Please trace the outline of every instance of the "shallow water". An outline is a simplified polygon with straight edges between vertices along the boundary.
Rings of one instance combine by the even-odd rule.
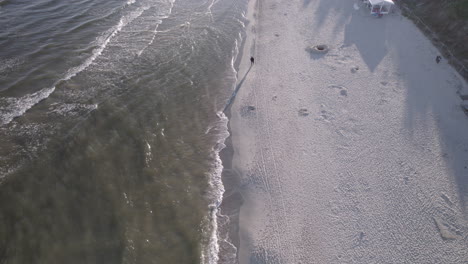
[[[227,134],[227,119],[220,113],[235,86],[236,76],[234,65],[244,28],[246,0],[149,0],[107,1],[87,0],[70,2],[61,0],[28,1],[10,0],[0,5],[0,33],[0,221],[0,262],[11,263],[213,263],[217,260],[216,231],[216,206],[220,201],[223,189],[219,179],[221,166],[218,153]]]

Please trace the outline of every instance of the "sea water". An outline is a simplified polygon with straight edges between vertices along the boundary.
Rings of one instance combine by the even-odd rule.
[[[0,263],[217,263],[220,255],[218,236],[218,209],[224,188],[221,181],[222,163],[218,155],[227,136],[227,119],[222,111],[236,83],[236,61],[244,30],[247,0],[34,0],[2,0],[0,7]]]

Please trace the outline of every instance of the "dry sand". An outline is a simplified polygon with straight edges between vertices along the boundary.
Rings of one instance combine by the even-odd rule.
[[[238,76],[241,87],[232,106],[230,123],[233,152],[232,170],[240,176],[239,190],[244,200],[240,210],[240,246],[238,254],[241,263],[468,263],[468,118],[460,108],[461,100],[457,93],[466,88],[466,84],[444,60],[439,64],[434,63],[438,50],[410,21],[396,13],[379,19],[369,15],[357,0],[250,0],[248,34]],[[310,54],[306,47],[324,43],[331,48],[326,54]],[[255,56],[255,65],[250,69],[250,55]],[[362,8],[356,11],[352,6],[357,3]]]

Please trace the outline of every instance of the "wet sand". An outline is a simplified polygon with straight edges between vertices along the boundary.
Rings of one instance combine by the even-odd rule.
[[[411,22],[397,13],[379,19],[369,15],[359,1],[328,0],[274,1],[251,0],[249,5],[247,35],[238,74],[239,91],[230,109],[231,138],[224,156],[226,190],[222,213],[231,216],[231,233],[238,250],[238,263],[465,263],[468,252],[466,245],[468,237],[468,136],[468,118],[463,111],[459,94],[467,92],[467,85],[445,61],[435,64],[437,49]],[[321,44],[328,45],[328,52],[311,52],[308,47]],[[255,56],[255,64],[251,68],[249,57]],[[232,163],[226,162],[232,154]]]

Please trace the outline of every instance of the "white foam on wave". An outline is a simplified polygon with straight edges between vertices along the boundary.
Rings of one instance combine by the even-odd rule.
[[[210,173],[211,177],[209,183],[211,191],[209,199],[213,202],[209,205],[210,209],[210,214],[209,219],[210,227],[209,242],[207,246],[202,250],[201,261],[204,264],[217,264],[219,259],[219,252],[220,248],[219,241],[218,218],[219,214],[219,205],[221,204],[224,192],[225,191],[221,176],[223,169],[222,161],[219,154],[221,150],[225,148],[225,140],[229,137],[228,126],[228,119],[223,112],[217,112],[218,120],[206,132],[207,134],[214,130],[219,139],[213,148],[213,157],[215,161],[214,167]]]
[[[94,41],[94,45],[98,46],[92,50],[92,54],[83,63],[78,66],[70,68],[67,72],[64,77],[56,81],[51,88],[44,88],[34,93],[25,95],[25,96],[18,98],[12,97],[4,98],[0,98],[0,124],[3,125],[10,123],[13,119],[22,115],[25,113],[35,105],[50,96],[50,94],[54,91],[57,84],[62,81],[67,81],[86,69],[100,56],[108,44],[122,29],[124,27],[142,14],[148,7],[144,8],[141,8],[126,15],[122,16],[117,24],[108,30]]]
[[[101,55],[103,51],[110,41],[122,28],[125,24],[123,18],[121,18],[116,26],[112,28],[108,31],[108,34],[105,34],[97,38],[96,42],[98,43],[98,47],[94,49],[93,48],[92,55],[85,60],[81,65],[72,68],[67,71],[67,74],[63,80],[68,80],[75,76],[79,73],[86,69],[88,67],[95,61],[97,57]]]
[[[1,103],[0,114],[1,112],[0,120],[2,125],[10,123],[13,119],[22,115],[25,113],[35,105],[48,97],[55,90],[55,86],[61,81],[65,81],[70,79],[91,65],[94,60],[100,55],[112,37],[123,27],[122,18],[116,27],[114,27],[112,33],[106,37],[104,39],[100,45],[92,51],[92,55],[85,60],[81,65],[72,68],[68,70],[64,77],[55,82],[53,87],[49,88],[45,88],[32,94],[28,94],[22,97],[18,98],[11,97],[5,98],[1,98],[2,102]]]
[[[3,125],[10,123],[13,119],[22,115],[28,110],[35,105],[41,101],[45,99],[55,90],[55,86],[50,88],[45,88],[41,90],[31,94],[26,95],[20,98],[0,98],[0,123]]]
[[[145,149],[145,163],[148,168],[150,165],[150,163],[152,159],[152,155],[151,146],[148,142],[149,141],[145,141],[146,144]]]
[[[74,116],[79,115],[84,112],[89,112],[98,108],[98,104],[90,104],[68,103],[53,103],[49,108],[50,112],[48,113],[59,115],[70,115]]]
[[[97,48],[93,49],[91,56],[86,59],[84,63],[76,67],[71,68],[66,76],[63,80],[68,80],[75,76],[82,71],[89,67],[102,53],[107,46],[110,41],[127,25],[137,18],[142,15],[142,13],[150,7],[144,7],[136,10],[128,14],[121,17],[117,25],[108,30],[108,31],[99,37],[95,41]]]
[[[105,32],[105,33],[98,37],[96,39],[93,43],[93,45],[98,46],[92,50],[92,55],[85,60],[81,65],[72,68],[68,70],[66,76],[61,81],[65,81],[70,79],[87,68],[100,56],[107,46],[110,41],[127,25],[137,18],[142,15],[143,12],[150,8],[148,7],[142,7],[127,14],[122,16],[119,21],[116,25]],[[126,4],[132,4],[136,2],[136,0],[129,0]]]
[[[41,90],[31,94],[26,95],[20,98],[8,97],[4,98],[0,98],[0,123],[3,125],[10,123],[14,118],[22,115],[32,107],[41,101],[47,98],[55,90],[55,86],[50,88],[45,88]]]

